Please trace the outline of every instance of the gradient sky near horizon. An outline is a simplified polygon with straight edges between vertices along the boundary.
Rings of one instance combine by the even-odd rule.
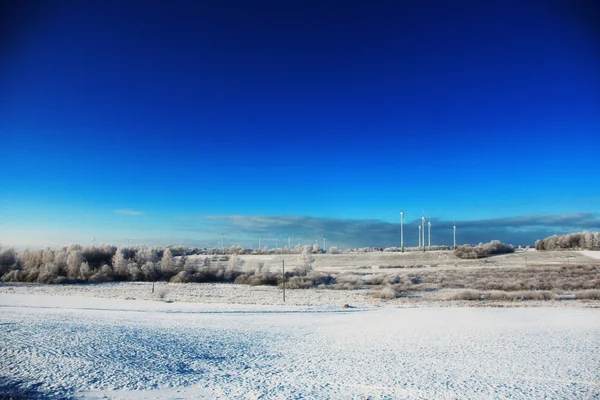
[[[399,210],[406,210],[408,246],[417,243],[417,220],[423,215],[432,219],[433,243],[451,243],[451,225],[457,222],[460,243],[498,239],[523,245],[550,234],[600,229],[600,18],[595,1],[456,1],[205,1],[201,2],[117,1],[3,1],[0,77],[0,168],[0,243],[23,247],[98,242],[170,243],[214,245],[224,232],[229,244],[247,244],[249,240],[287,238],[306,243],[327,236],[330,244],[342,246],[388,246],[397,244]]]

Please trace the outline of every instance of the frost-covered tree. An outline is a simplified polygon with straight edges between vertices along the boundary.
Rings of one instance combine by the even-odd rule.
[[[82,278],[80,268],[83,261],[83,258],[80,250],[72,250],[68,253],[67,260],[67,276],[71,278]]]
[[[102,282],[106,282],[111,281],[113,276],[113,272],[112,268],[108,265],[104,263],[89,279],[90,281],[99,283]]]
[[[128,264],[128,276],[129,280],[133,281],[137,281],[142,280],[143,276],[142,270],[141,269],[138,265],[137,263],[133,262]]]
[[[152,281],[156,280],[158,273],[157,267],[156,266],[154,262],[148,261],[142,266],[141,270],[146,280],[151,281]]]
[[[45,264],[49,264],[54,262],[54,253],[51,249],[47,248],[43,250],[42,257],[42,262]]]
[[[92,275],[93,275],[93,271],[92,269],[87,262],[82,262],[80,268],[80,278],[84,280],[89,280]]]
[[[16,266],[18,260],[16,251],[12,248],[0,248],[0,276],[6,273],[11,269]]]
[[[178,271],[177,269],[177,265],[176,261],[169,248],[164,250],[160,264],[161,274],[164,279],[170,279],[174,275],[176,275]]]
[[[128,262],[125,257],[123,252],[119,248],[113,257],[112,261],[114,277],[118,280],[125,280],[129,279],[129,271]]]
[[[458,246],[455,251],[455,255],[460,258],[473,259],[485,257],[489,255],[510,253],[514,253],[514,246],[505,244],[497,240],[493,240],[489,243],[480,243],[479,245],[475,246],[468,245]]]
[[[234,270],[240,270],[245,262],[236,255],[231,255],[229,261],[229,269]]]
[[[544,239],[536,241],[536,250],[545,250],[549,251],[556,250],[581,249],[590,250],[600,250],[600,232],[586,232],[571,233],[563,235],[553,235]]]
[[[309,274],[312,270],[312,265],[314,261],[314,259],[312,255],[312,251],[313,247],[308,245],[303,247],[302,251],[300,254],[300,260],[301,262],[304,275],[305,275]]]
[[[150,262],[154,263],[158,262],[159,258],[158,252],[153,248],[148,248],[144,247],[137,251],[135,257],[135,261],[140,265],[144,265],[148,262]]]

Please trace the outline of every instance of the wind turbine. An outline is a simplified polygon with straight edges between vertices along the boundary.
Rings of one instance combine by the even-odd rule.
[[[423,215],[421,221],[422,228],[420,232],[422,233],[422,244],[423,250],[425,253],[425,218]]]
[[[428,221],[428,248],[430,251],[431,247],[431,221]]]
[[[323,248],[324,252],[326,248],[326,239],[327,238],[323,237]]]
[[[404,211],[401,211],[400,214],[401,233],[401,252],[404,253],[404,242],[403,225],[403,221]]]
[[[454,223],[453,227],[453,231],[454,245],[454,249],[456,249],[456,226]]]
[[[418,246],[418,250],[422,249],[421,248],[421,226],[419,223],[418,228],[419,228],[419,232],[418,237],[419,237],[418,242],[419,243]]]

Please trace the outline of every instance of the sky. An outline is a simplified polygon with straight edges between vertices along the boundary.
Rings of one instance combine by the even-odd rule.
[[[497,239],[524,246],[551,234],[600,229],[600,7],[593,1],[220,1],[3,1],[0,58],[0,244],[18,246],[57,246],[72,243],[108,243],[216,245],[223,233],[227,245],[256,245],[259,235],[271,247],[276,240],[309,243],[329,237],[327,245],[387,247],[399,244],[399,211],[405,211],[406,245],[416,245],[420,216],[432,221],[432,243],[452,244],[452,225],[456,224],[458,243],[475,243]]]

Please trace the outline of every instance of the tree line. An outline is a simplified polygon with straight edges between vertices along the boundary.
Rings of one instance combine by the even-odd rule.
[[[600,232],[591,232],[586,231],[582,232],[579,232],[562,235],[553,235],[544,239],[537,240],[535,246],[537,250],[566,250],[570,249],[593,250],[600,250]]]
[[[245,282],[251,274],[253,278],[270,279],[262,269],[262,265],[257,266],[258,270],[242,270],[244,262],[237,256],[244,253],[239,246],[228,249],[227,254],[208,254],[200,249],[177,246],[161,248],[139,246],[118,248],[112,245],[84,246],[75,244],[55,249],[26,250],[19,252],[12,248],[0,248],[0,276],[3,282],[23,282],[56,284],[71,283],[122,281],[161,281],[184,282],[233,282],[238,278]],[[304,246],[293,250],[300,256],[303,267],[297,271],[290,271],[289,276],[305,276],[310,273],[314,246]],[[201,252],[208,255],[204,258],[188,256]]]

